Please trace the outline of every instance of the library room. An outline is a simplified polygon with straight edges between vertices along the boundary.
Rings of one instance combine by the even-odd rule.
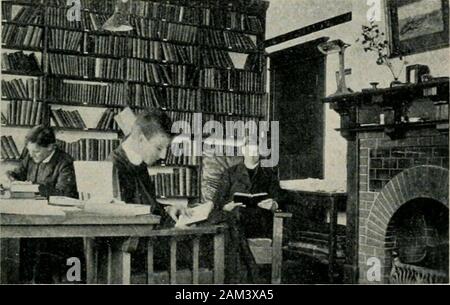
[[[449,283],[449,4],[447,0],[1,0],[1,22],[0,284],[428,284]]]

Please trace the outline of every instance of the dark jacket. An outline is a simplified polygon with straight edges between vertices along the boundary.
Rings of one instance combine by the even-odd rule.
[[[137,166],[131,163],[121,145],[110,155],[109,160],[113,162],[114,166],[114,170],[119,182],[120,195],[120,199],[126,203],[150,205],[152,213],[157,215],[161,215],[161,209],[160,205],[156,200],[155,191],[154,186],[151,181],[147,166],[143,163],[141,165]]]
[[[279,208],[283,209],[284,197],[279,182],[277,172],[272,168],[266,168],[258,166],[250,177],[249,171],[242,162],[228,169],[223,173],[221,186],[219,187],[213,200],[214,204],[214,210],[208,219],[213,223],[226,222],[229,217],[228,212],[223,212],[223,206],[232,201],[234,194],[238,192],[243,193],[268,193],[270,198],[278,202]],[[272,231],[273,213],[269,211],[259,208],[239,208],[240,222],[244,229],[247,238],[254,237],[270,237]],[[257,222],[253,221],[258,218]]]
[[[9,172],[10,176],[19,181],[31,181],[32,183],[40,185],[39,190],[41,195],[46,197],[51,196],[62,196],[78,198],[75,173],[73,162],[73,158],[68,154],[58,148],[57,147],[54,154],[48,163],[35,163],[29,155],[28,155],[21,161],[20,166],[13,171]]]

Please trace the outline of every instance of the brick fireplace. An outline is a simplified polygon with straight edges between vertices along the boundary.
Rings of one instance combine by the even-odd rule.
[[[341,116],[341,133],[348,141],[348,194],[347,213],[348,225],[346,277],[346,282],[369,283],[439,283],[448,281],[449,233],[449,149],[448,126],[448,79],[417,85],[406,85],[402,87],[367,91],[326,99]]]

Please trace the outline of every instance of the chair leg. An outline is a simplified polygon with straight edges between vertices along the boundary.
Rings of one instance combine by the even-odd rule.
[[[272,251],[272,273],[271,280],[272,284],[281,284],[282,255],[282,250],[283,228],[283,218],[279,217],[274,217],[273,228]]]

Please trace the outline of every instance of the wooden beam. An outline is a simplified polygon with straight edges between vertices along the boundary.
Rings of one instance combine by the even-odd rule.
[[[266,48],[286,42],[293,39],[297,38],[335,26],[348,22],[352,20],[352,14],[353,13],[349,12],[344,14],[312,24],[302,28],[280,35],[264,41],[264,47]]]

